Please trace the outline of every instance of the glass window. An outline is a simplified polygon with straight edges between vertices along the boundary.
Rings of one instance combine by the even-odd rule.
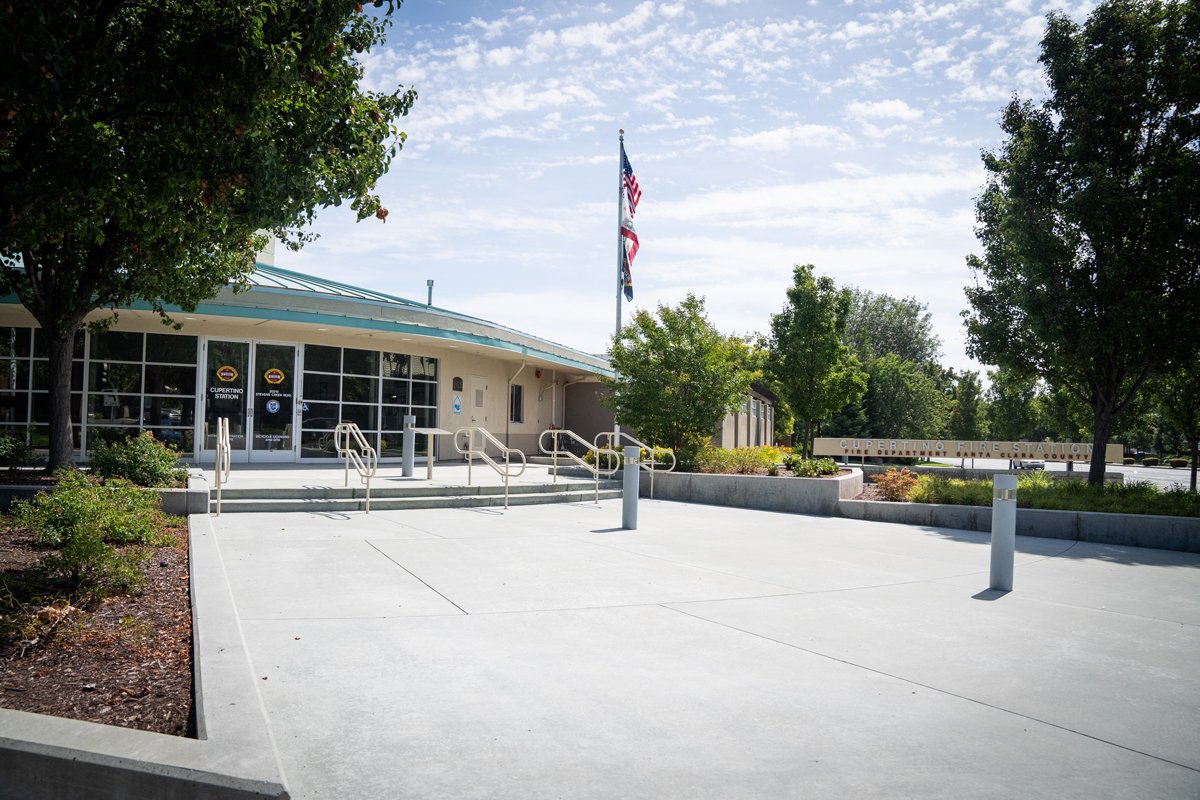
[[[342,400],[346,402],[367,403],[378,403],[379,380],[375,378],[360,377],[347,375],[342,378]]]
[[[195,416],[195,398],[190,395],[186,397],[148,397],[144,399],[144,407],[143,425],[150,427],[183,427],[190,428],[194,426]]]
[[[30,370],[30,362],[26,360],[0,360],[0,391],[9,390],[25,390],[29,388]]]
[[[382,353],[382,375],[386,378],[399,378],[408,377],[409,373],[409,356],[397,353]]]
[[[147,428],[156,438],[184,455],[190,455],[194,449],[194,428]]]
[[[336,401],[340,396],[340,377],[336,375],[310,374],[306,372],[303,379],[303,399],[308,400],[331,400]]]
[[[29,357],[32,332],[31,328],[0,327],[0,356],[7,357]]]
[[[154,334],[146,334],[146,362],[160,362],[173,364],[194,365],[198,363],[198,337],[186,335]]]
[[[34,357],[47,358],[48,356],[47,342],[48,336],[40,329],[33,329],[33,343]],[[85,334],[81,331],[75,337],[73,351],[73,358],[82,358],[84,354],[84,346]]]
[[[142,381],[142,365],[111,362],[92,362],[90,366],[89,381],[89,390],[94,391],[125,393],[140,392]]]
[[[300,445],[302,458],[328,458],[337,456],[333,432],[329,431],[305,431],[301,433]]]
[[[400,380],[384,380],[382,383],[382,403],[386,405],[407,405],[409,401],[409,382]]]
[[[432,380],[436,380],[437,376],[437,358],[428,357],[414,356],[412,359],[412,377],[416,379]]]
[[[509,421],[516,423],[523,423],[523,387],[519,384],[512,384],[510,387],[510,412]]]
[[[34,360],[32,370],[32,389],[40,391],[49,391],[49,362],[45,360]],[[72,367],[71,390],[80,392],[83,388],[83,361],[74,361]]]
[[[343,404],[341,408],[341,421],[356,423],[363,432],[377,430],[378,407],[375,405]]]
[[[341,371],[341,348],[316,345],[304,345],[304,368],[306,372],[311,371],[337,373]]]
[[[150,394],[185,394],[192,397],[195,393],[196,367],[168,366],[152,364],[146,364],[145,371],[144,392]]]
[[[122,425],[138,425],[141,418],[141,404],[142,398],[138,395],[121,395],[110,393],[88,394],[88,421],[93,424]]]
[[[344,358],[344,373],[349,374],[375,376],[379,376],[380,352],[346,348],[343,352]]]
[[[302,414],[302,428],[308,429],[331,430],[339,423],[339,406],[335,403],[314,403],[306,402]]]
[[[436,385],[434,384],[419,382],[413,382],[412,387],[412,404],[416,406],[431,406],[436,405]]]
[[[0,393],[0,424],[4,425],[17,424],[23,424],[28,422],[29,395],[23,391],[19,393]]]
[[[143,361],[143,348],[144,334],[138,333],[115,331],[110,330],[91,336],[90,356],[94,359],[139,362]]]
[[[382,419],[381,428],[385,430],[396,431],[402,431],[404,426],[403,417],[410,412],[404,407],[399,407],[385,406],[382,410]]]
[[[44,392],[34,392],[31,397],[32,415],[34,423],[50,423],[50,403],[48,394]],[[77,423],[81,421],[82,393],[72,393],[70,402],[71,406],[71,417],[73,422]]]

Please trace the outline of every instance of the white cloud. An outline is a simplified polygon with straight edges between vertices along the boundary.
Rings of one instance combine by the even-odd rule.
[[[910,107],[903,99],[888,99],[871,102],[852,101],[847,107],[847,115],[857,120],[876,119],[891,119],[903,121],[914,121],[921,118],[924,114],[921,110]]]
[[[838,129],[829,126],[805,124],[797,124],[733,137],[727,141],[731,147],[750,150],[773,151],[778,152],[796,148],[845,147],[853,144],[852,138]]]

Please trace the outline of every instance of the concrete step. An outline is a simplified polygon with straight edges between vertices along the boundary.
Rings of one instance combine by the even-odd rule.
[[[331,513],[361,511],[365,510],[365,500],[361,498],[315,499],[256,497],[232,499],[223,494],[221,513],[288,512]],[[372,492],[370,507],[372,511],[439,508],[485,507],[504,506],[505,500],[502,489],[498,493],[464,494],[436,496],[424,495],[381,497]],[[509,506],[560,503],[591,502],[598,498],[595,489],[578,489],[576,484],[572,489],[547,492],[534,492],[510,493],[508,500]],[[618,499],[623,495],[619,489],[601,488],[598,499]],[[216,504],[214,500],[210,505],[210,512],[216,513]]]
[[[366,497],[366,488],[352,480],[350,487],[278,487],[274,488],[226,487],[222,488],[222,500],[264,499],[295,500],[351,500]],[[385,481],[371,484],[371,496],[373,500],[379,498],[474,496],[505,492],[502,485],[446,486],[406,484],[400,485]],[[584,489],[594,491],[594,485],[577,482],[536,484],[512,484],[509,488],[509,495],[574,491]],[[600,490],[622,488],[621,480],[600,480]],[[210,491],[210,496],[215,499],[215,488]]]

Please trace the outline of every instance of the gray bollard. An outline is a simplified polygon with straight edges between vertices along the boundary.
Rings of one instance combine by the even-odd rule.
[[[624,451],[623,496],[622,527],[627,530],[637,530],[637,510],[640,470],[639,464],[640,448],[636,446],[625,446]]]
[[[1004,591],[1012,591],[1015,553],[1015,533],[1017,502],[1017,475],[996,474],[994,478],[994,484],[990,562],[990,589]]]
[[[416,418],[414,415],[405,415],[403,418],[403,424],[404,428],[402,446],[402,477],[412,477],[414,473],[415,453],[415,435],[411,429],[415,426]]]

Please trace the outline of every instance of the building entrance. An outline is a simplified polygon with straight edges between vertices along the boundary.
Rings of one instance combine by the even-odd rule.
[[[207,460],[215,457],[217,419],[226,416],[229,420],[231,455],[234,462],[289,462],[297,459],[297,408],[295,400],[297,350],[296,345],[246,340],[226,340],[209,338],[202,345],[205,366],[203,429],[201,443],[201,459]]]

